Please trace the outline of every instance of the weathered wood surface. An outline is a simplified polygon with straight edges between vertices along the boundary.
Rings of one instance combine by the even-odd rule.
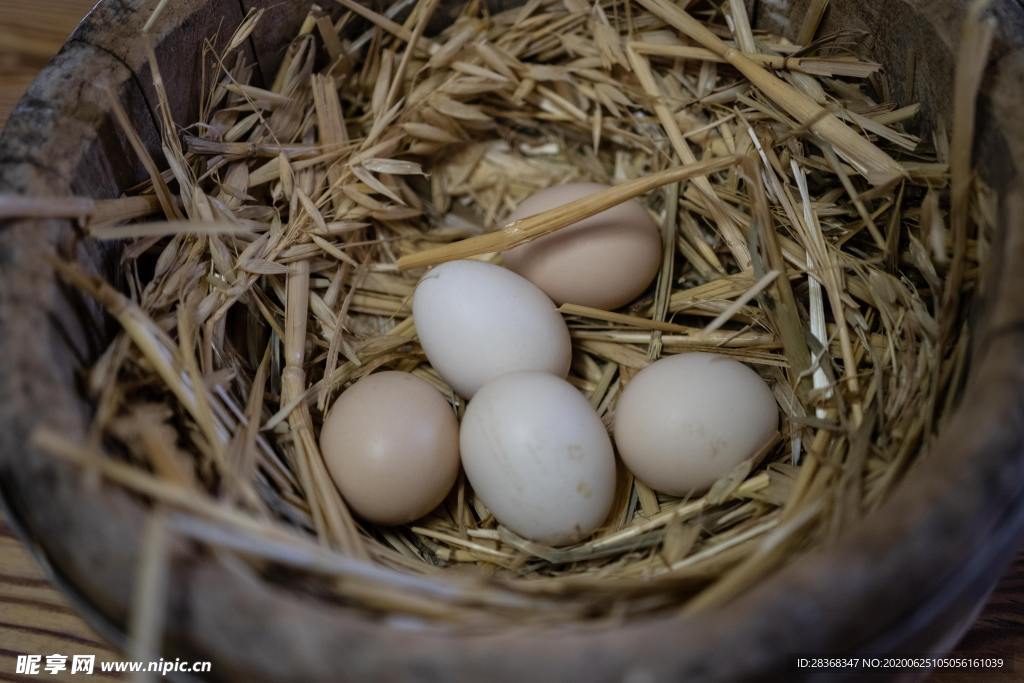
[[[17,655],[60,653],[69,657],[78,654],[95,654],[98,660],[114,660],[120,657],[118,652],[81,619],[65,598],[49,581],[27,549],[0,517],[0,681],[24,681],[32,678],[15,675]],[[0,4],[0,128],[37,74],[58,50],[96,0],[3,0]],[[83,680],[81,674],[71,675],[66,671],[56,675],[44,674],[48,680],[63,681]],[[88,680],[115,681],[121,678],[96,672]]]
[[[183,606],[193,608],[185,612],[199,630],[192,635],[200,635],[205,628],[207,635],[219,634],[220,638],[211,638],[204,643],[220,655],[224,654],[223,648],[234,642],[237,646],[244,639],[269,645],[274,643],[273,638],[279,638],[278,644],[285,645],[284,649],[261,653],[253,652],[249,665],[259,667],[259,662],[266,660],[269,666],[260,672],[265,676],[287,679],[282,673],[295,666],[308,672],[323,674],[323,678],[339,675],[339,669],[331,669],[331,659],[337,656],[338,640],[329,643],[331,633],[321,632],[319,636],[328,636],[323,639],[318,638],[314,627],[318,625],[329,629],[344,626],[338,632],[346,631],[362,644],[352,655],[358,661],[355,670],[374,670],[372,644],[380,648],[379,642],[367,638],[376,632],[325,612],[315,613],[306,606],[295,605],[281,599],[281,595],[267,595],[262,589],[243,581],[234,582],[222,575],[215,567],[203,565],[181,573],[185,585],[201,594],[185,595]],[[0,679],[20,680],[13,676],[13,659],[6,659],[22,648],[27,652],[35,652],[30,648],[41,647],[40,654],[52,646],[52,651],[61,652],[66,646],[68,654],[74,652],[66,643],[77,638],[98,653],[102,652],[98,637],[71,615],[60,594],[49,588],[40,574],[33,574],[35,567],[25,551],[9,537],[0,536]],[[89,5],[71,0],[56,2],[49,0],[3,0],[0,4],[0,75],[0,92],[6,103],[12,104],[29,79],[24,72],[42,64],[40,42],[34,39],[26,41],[26,36],[58,36],[53,47],[56,47],[64,33],[74,25],[75,19],[68,15],[58,20],[54,8]],[[1014,673],[995,675],[967,674],[956,672],[948,672],[934,676],[935,680],[952,682],[982,680],[1019,680],[1024,667],[1024,660],[1019,658],[1024,651],[1024,619],[1022,615],[1021,598],[1024,581],[1024,562],[1019,562],[982,617],[976,628],[963,642],[961,650],[964,654],[975,656],[987,654],[1008,657],[1018,657]],[[63,56],[65,61],[94,59],[110,61],[104,73],[116,82],[122,78],[112,71],[122,67],[115,59],[134,68],[139,62],[132,53],[131,35],[120,35],[125,31],[134,30],[132,22],[126,20],[93,27],[93,32],[84,35],[74,51]],[[168,13],[169,19],[177,21],[176,17],[188,17],[178,25],[180,32],[174,39],[180,45],[187,43],[203,30],[202,16],[197,13],[194,18],[188,13],[205,4],[200,0],[187,0],[175,5]],[[951,0],[931,3],[920,0],[902,0],[892,3],[864,3],[863,7],[879,8],[925,6],[932,8],[940,6],[943,11],[941,18],[931,11],[931,18],[939,25],[957,14],[953,9],[958,3]],[[1010,352],[1012,325],[1017,319],[1011,315],[1010,301],[1014,297],[1006,295],[1001,306],[995,306],[992,312],[1007,326],[998,341],[1001,348],[996,350],[1003,358],[1016,357]],[[110,550],[115,547],[112,536],[116,527],[125,527],[126,519],[113,513],[108,529],[87,538],[81,538],[77,547],[80,553],[87,544],[97,547],[97,553],[103,548]],[[466,670],[450,672],[455,674],[452,678],[464,677],[486,665],[493,666],[494,662],[488,655],[486,646],[478,642],[467,648],[466,661],[471,662]],[[304,643],[301,653],[293,647],[296,642],[288,642],[289,629],[300,625],[301,617],[317,615],[317,624],[307,625],[314,629],[311,640]],[[557,670],[552,649],[541,643],[537,646],[537,662],[519,662],[523,673],[542,671],[545,664],[554,666],[547,671]],[[654,643],[647,636],[656,635],[649,631],[645,634],[620,634],[620,647],[636,646],[636,652],[657,650]],[[51,169],[40,164],[38,176],[25,181],[37,190],[41,187],[38,179],[51,174],[55,177],[64,176],[71,168],[64,165],[64,159],[55,159]],[[453,643],[451,650],[439,654],[445,655],[424,665],[423,674],[438,674],[436,666],[445,662],[454,666],[459,659],[460,643]],[[842,591],[848,586],[815,580],[805,572],[802,577],[791,571],[789,587],[802,586],[822,582],[821,590]],[[258,606],[276,605],[280,608],[259,635],[247,629],[244,622],[251,618],[253,625],[267,616],[266,612],[253,612]],[[681,628],[672,639],[681,650],[692,649],[691,645],[700,639],[699,632],[693,629]],[[89,576],[77,576],[79,585],[94,587],[117,582],[110,573],[110,567],[103,564],[104,557],[100,555],[92,559],[107,572],[100,584],[90,583]],[[104,182],[111,183],[110,179],[104,179],[95,176],[85,181],[89,186],[71,187],[74,191],[102,194]],[[149,93],[140,93],[127,86],[122,92],[122,96],[135,99],[138,114],[145,106],[145,98]],[[1019,95],[1005,97],[993,104],[996,113],[1005,114],[1005,108],[1022,101]],[[293,16],[298,10],[288,10],[286,4],[243,0],[241,7],[252,4],[269,5],[282,9],[283,14]],[[973,443],[968,439],[961,439],[954,444],[959,449],[975,450],[975,455],[982,456],[978,443]],[[961,531],[951,526],[948,530],[950,538],[944,545],[939,535],[931,539],[939,545],[950,546],[950,553],[957,548],[951,537]],[[597,673],[602,659],[602,650],[589,650],[593,658],[590,664],[590,673]],[[320,665],[302,660],[299,656],[313,651],[319,651],[324,657]],[[1001,529],[998,521],[986,520],[982,514],[978,519],[978,529]],[[189,107],[188,93],[176,99],[177,113],[185,115]],[[108,150],[99,150],[92,161],[105,163],[116,156]],[[1018,63],[1005,59],[1006,79],[1002,83],[1012,82],[1012,74]],[[1021,159],[1019,144],[1024,135],[1008,141],[1011,152]],[[933,466],[938,467],[955,464],[960,453],[953,453]],[[119,143],[116,136],[108,133],[99,137],[114,150]],[[859,575],[847,572],[846,578],[858,581],[864,586],[871,586],[864,573]],[[877,19],[879,30],[873,33],[875,37],[884,36],[887,23],[881,14]],[[1008,459],[1004,468],[1010,482],[1014,481],[1015,466]],[[58,557],[66,569],[75,569],[74,558]],[[27,42],[30,44],[25,54],[13,58],[9,56]],[[97,505],[80,513],[84,519],[99,511],[102,506]],[[751,649],[757,650],[758,643],[750,642],[746,644],[745,655],[749,660]],[[146,131],[143,117],[138,117],[137,122],[143,135],[151,134],[151,129]],[[911,525],[905,520],[893,520],[893,526],[910,529]],[[816,595],[812,593],[807,596],[822,603],[828,602],[820,591]],[[32,27],[32,12],[37,12],[41,19],[40,26]],[[866,628],[877,627],[868,614],[863,615]],[[111,504],[111,513],[126,512],[126,507]],[[116,537],[122,546],[135,542],[133,538]],[[947,40],[948,34],[938,33],[935,50],[941,49],[939,38]],[[942,486],[933,479],[928,483],[933,493]],[[219,585],[225,590],[218,592],[200,590]],[[855,4],[838,0],[833,5],[851,7]],[[142,4],[138,2],[121,2],[117,6],[124,7]],[[962,539],[961,552],[969,552],[967,540]],[[890,543],[893,556],[905,554]],[[815,567],[830,566],[820,556]],[[116,615],[119,605],[103,605]],[[933,552],[932,557],[948,560],[948,556]],[[1006,282],[1020,282],[1009,275],[1003,275]],[[817,636],[813,628],[806,632],[809,639]],[[131,174],[131,169],[118,168],[117,172]],[[885,558],[880,555],[877,559],[879,565],[885,565]],[[981,530],[979,544],[986,540],[985,532]],[[228,3],[210,3],[220,6],[227,11]],[[247,656],[239,651],[234,654],[236,658]],[[59,231],[59,226],[49,226],[52,232]],[[690,642],[682,636],[687,634],[694,637]],[[907,586],[894,586],[894,590],[904,590]],[[121,567],[121,571],[131,573],[131,568]],[[737,659],[743,659],[740,650],[736,650]],[[145,88],[145,79],[143,74],[139,80]],[[172,60],[171,65],[187,67]],[[58,512],[51,520],[62,519]],[[812,607],[805,616],[814,616]],[[573,647],[572,642],[566,642],[563,647]],[[1013,11],[1007,2],[1005,12]],[[729,670],[727,666],[719,669],[719,673]],[[578,637],[574,644],[583,647]],[[878,572],[884,568],[880,566],[872,570]],[[61,131],[70,136],[74,131]],[[78,563],[79,569],[88,563]],[[661,675],[669,669],[659,669]],[[907,538],[907,545],[912,545],[911,539]],[[737,627],[736,632],[748,630]],[[805,580],[793,583],[794,578]],[[231,7],[239,7],[237,3],[231,3]],[[741,622],[733,622],[733,626],[739,626]],[[1002,496],[1006,495],[1004,491],[996,493]],[[723,636],[723,642],[732,640]],[[911,17],[909,8],[905,16]],[[6,17],[7,12],[12,13],[11,18]],[[113,183],[108,189],[117,188]],[[904,505],[905,510],[914,506]],[[829,624],[817,624],[825,628]],[[972,491],[977,492],[981,489],[976,487]],[[507,670],[502,677],[508,678]],[[183,54],[192,54],[187,49]],[[790,618],[795,616],[788,610]],[[52,470],[45,470],[48,476]],[[877,540],[882,543],[881,534]],[[0,109],[0,117],[5,116]],[[759,605],[764,606],[763,598]],[[714,664],[706,660],[714,668]]]

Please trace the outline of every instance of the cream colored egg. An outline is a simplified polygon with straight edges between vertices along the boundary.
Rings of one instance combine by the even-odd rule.
[[[604,425],[583,395],[565,380],[546,373],[522,372],[503,376],[480,389],[466,408],[460,432],[460,445],[464,470],[473,490],[501,524],[529,539],[554,546],[580,541],[599,527],[608,515],[615,488],[615,463],[612,445]]]
[[[504,252],[503,264],[533,282],[558,303],[571,303],[611,310],[631,302],[643,293],[653,281],[661,265],[662,243],[659,229],[643,206],[637,200],[629,200],[553,233]],[[596,183],[570,183],[541,190],[521,203],[508,219],[513,220],[527,217],[591,195],[609,187]]]
[[[357,515],[371,522],[386,525],[408,523],[432,511],[445,497],[456,480],[459,470],[458,425],[454,412],[441,393],[425,381],[409,373],[387,371],[372,374],[360,380],[340,395],[325,418],[320,437],[321,450],[329,472],[346,502]]]
[[[532,283],[507,269],[480,261],[462,260],[441,264],[424,275],[414,292],[413,311],[417,334],[427,358],[440,375],[463,397],[470,398],[485,383],[510,372],[536,370],[564,377],[568,371],[571,359],[571,344],[567,326],[551,300]]]
[[[654,490],[678,496],[703,491],[745,459],[751,457],[773,437],[778,427],[778,409],[771,390],[758,374],[744,364],[720,355],[704,353],[686,353],[661,359],[639,372],[627,385],[619,399],[614,420],[614,438],[620,457],[635,476]]]

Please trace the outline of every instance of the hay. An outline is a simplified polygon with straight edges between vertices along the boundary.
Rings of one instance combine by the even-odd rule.
[[[79,217],[93,239],[127,239],[123,291],[62,260],[54,264],[61,277],[102,302],[124,329],[86,378],[97,413],[90,443],[82,446],[44,428],[35,443],[153,502],[163,517],[152,533],[176,533],[245,559],[273,580],[371,610],[481,628],[528,621],[624,619],[667,609],[703,610],[729,600],[804,549],[839,534],[884,502],[948,415],[965,374],[969,330],[962,313],[976,293],[992,226],[992,197],[969,168],[973,106],[990,30],[976,12],[965,43],[953,141],[918,139],[903,128],[918,110],[875,99],[880,68],[843,50],[845,36],[815,37],[826,2],[812,2],[798,45],[751,28],[743,3],[689,2],[686,12],[663,0],[640,0],[638,5],[540,0],[492,16],[473,1],[439,35],[425,34],[438,2],[400,2],[382,14],[343,0],[338,20],[314,7],[266,84],[256,82],[245,39],[261,29],[261,13],[251,14],[233,36],[206,44],[202,116],[185,130],[175,127],[151,50],[166,168],[160,170],[117,105],[113,111],[150,177],[136,195],[117,200],[0,201],[0,214]],[[414,373],[443,391],[461,415],[463,403],[424,360],[410,315],[410,296],[424,266],[452,258],[485,258],[636,195],[662,226],[667,257],[653,289],[625,310],[613,312],[563,305],[576,350],[570,378],[609,424],[622,388],[638,370],[665,353],[708,349],[749,363],[771,383],[785,418],[774,442],[701,495],[682,500],[654,493],[620,469],[620,487],[606,527],[575,547],[545,548],[499,526],[462,479],[439,510],[414,525],[382,530],[354,520],[325,472],[315,433],[325,408],[351,382],[385,366]],[[614,183],[609,191],[504,227],[503,217],[536,189],[575,179]],[[154,628],[141,617],[139,647],[152,643]],[[160,576],[151,557],[144,560],[145,576]]]

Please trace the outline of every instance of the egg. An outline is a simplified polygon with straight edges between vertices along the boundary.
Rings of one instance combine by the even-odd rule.
[[[533,282],[558,303],[571,303],[609,310],[618,308],[634,300],[646,290],[655,277],[661,264],[662,240],[659,228],[642,205],[637,200],[629,200],[555,232],[504,252],[503,264]],[[596,183],[572,183],[545,189],[526,199],[510,216],[509,220],[521,219],[593,194],[609,187]]]
[[[637,478],[654,490],[682,497],[706,489],[741,462],[753,455],[773,438],[778,426],[778,409],[771,390],[758,374],[744,364],[720,355],[705,353],[686,353],[660,359],[639,372],[626,386],[619,399],[614,418],[614,438],[620,457]]]
[[[405,372],[384,371],[369,375],[354,384],[340,395],[326,416],[320,435],[320,447],[330,475],[350,508],[367,521],[383,525],[394,525],[410,522],[430,512],[445,498],[455,481],[459,470],[458,425],[454,412],[441,393],[424,380]]]
[[[447,383],[461,396],[470,398],[487,382],[510,372],[533,370],[546,372],[563,377],[567,375],[571,360],[570,336],[565,322],[547,295],[527,280],[504,268],[480,261],[462,260],[445,263],[430,270],[417,285],[413,300],[413,314],[418,337],[429,362]]]
[[[615,464],[613,447],[604,425],[583,395],[565,380],[546,373],[522,372],[505,375],[480,389],[466,408],[460,432],[460,445],[464,472],[475,493],[500,523],[525,538],[551,545],[563,545],[581,540],[598,528],[609,514],[615,487]]]

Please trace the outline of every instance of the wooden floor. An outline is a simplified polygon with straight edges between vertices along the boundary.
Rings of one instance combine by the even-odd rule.
[[[5,122],[9,113],[38,71],[44,66],[96,0],[0,0],[0,127]]]
[[[0,522],[0,681],[27,681],[37,677],[22,677],[15,674],[17,654],[59,654],[67,656],[70,663],[72,655],[95,655],[97,661],[117,660],[120,655],[80,619],[68,605],[62,594],[55,590],[43,576],[32,557],[7,528]],[[71,675],[65,672],[61,675],[42,674],[46,680],[83,680],[82,674]],[[106,681],[117,680],[97,671],[85,680]]]
[[[96,654],[97,660],[117,658],[117,652],[75,615],[61,594],[51,587],[27,551],[12,535],[0,519],[0,681],[67,680],[109,680],[97,673],[90,677],[63,675],[19,676],[14,673],[17,654]],[[90,0],[0,0],[0,126],[31,81],[94,2]],[[1024,559],[1023,555],[1002,582],[978,622],[958,648],[958,654],[975,657],[992,656],[1016,660],[1015,671],[996,674],[943,672],[931,676],[932,683],[1001,682],[1024,681]]]

